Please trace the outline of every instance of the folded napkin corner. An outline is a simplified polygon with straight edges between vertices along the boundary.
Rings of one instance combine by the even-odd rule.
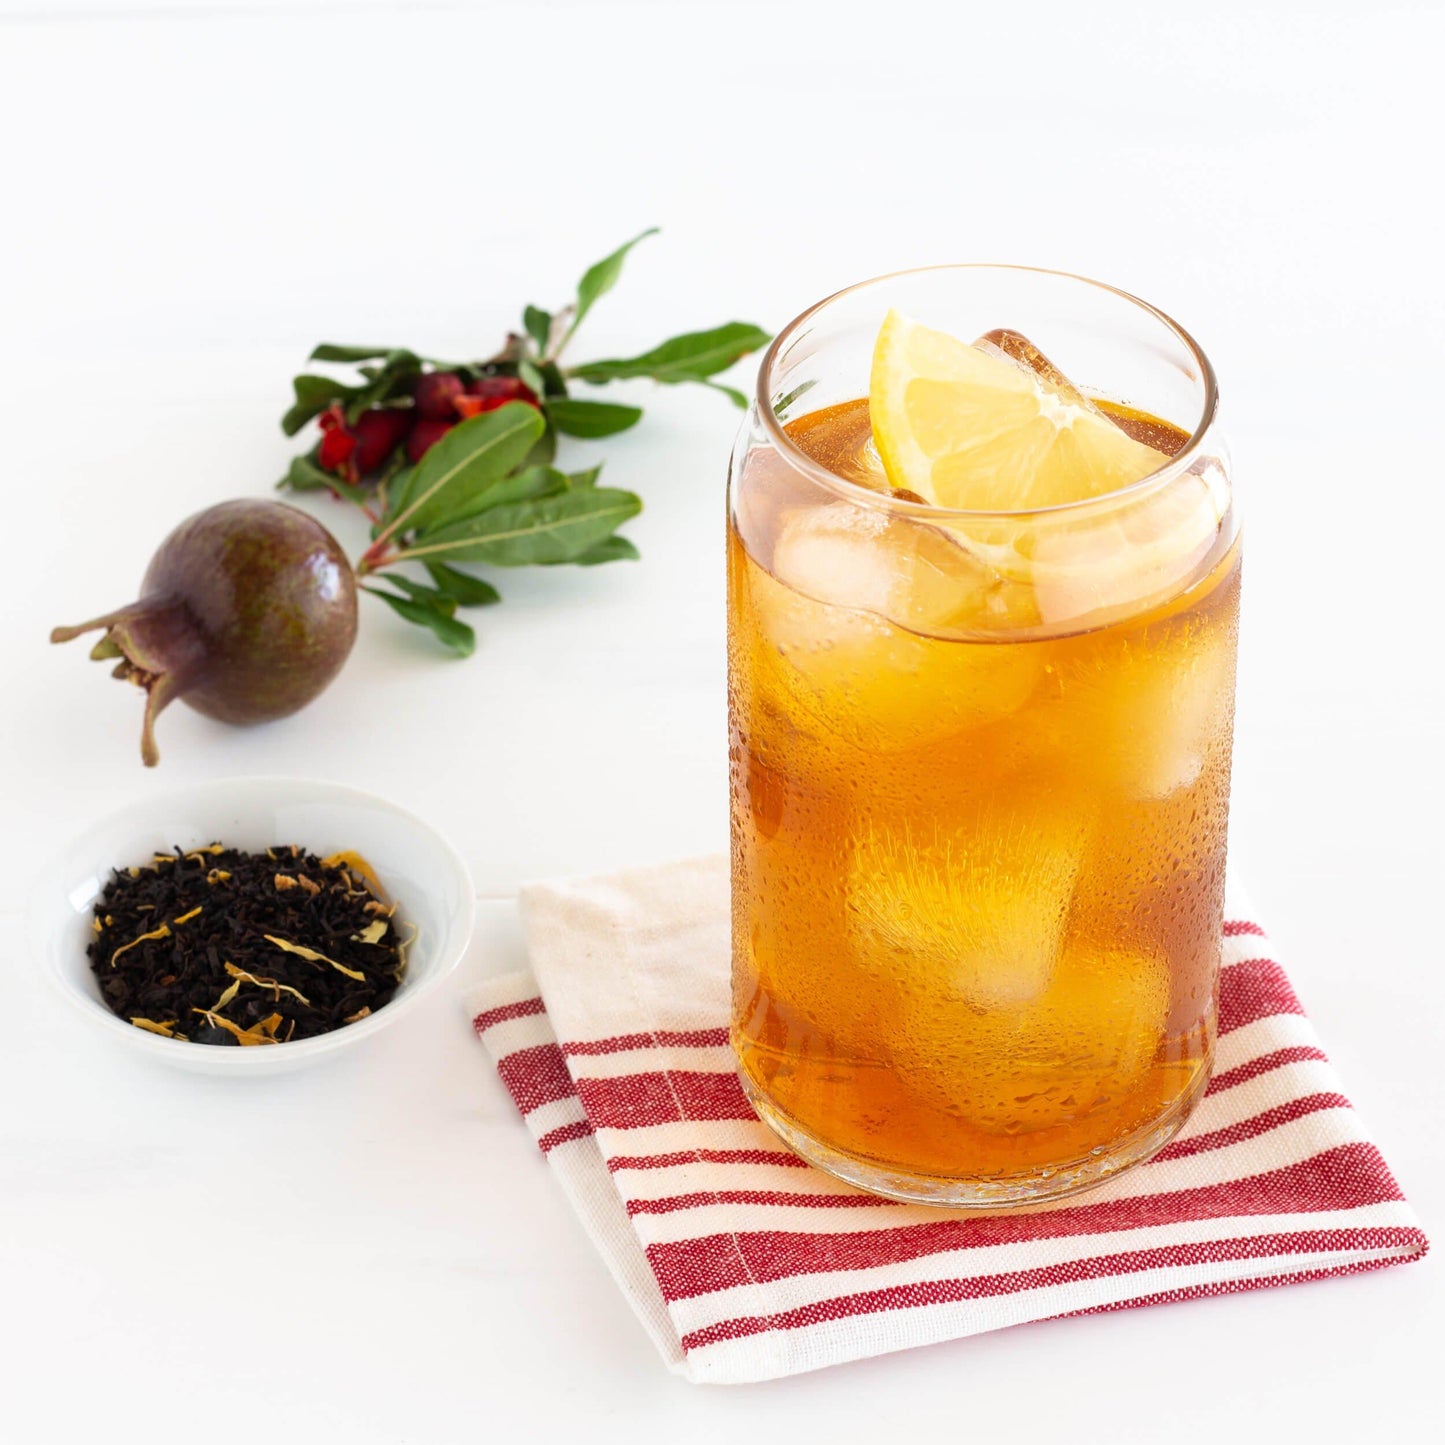
[[[1151,1161],[1076,1199],[999,1213],[943,1210],[882,1200],[837,1181],[796,1157],[757,1119],[738,1082],[728,1039],[729,910],[726,860],[711,858],[525,890],[521,902],[532,970],[486,981],[464,999],[475,1030],[584,1226],[668,1366],[694,1381],[739,1384],[1043,1319],[1131,1308],[1373,1269],[1421,1258],[1429,1244],[1378,1150],[1366,1136],[1260,925],[1232,892],[1224,928],[1218,1056],[1208,1093],[1184,1131]]]

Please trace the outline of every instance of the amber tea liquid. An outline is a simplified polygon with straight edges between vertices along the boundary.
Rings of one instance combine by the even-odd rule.
[[[945,588],[974,557],[939,528],[836,525],[813,496],[793,495],[774,457],[757,451],[735,466],[728,560],[734,933],[734,1041],[745,1085],[765,1119],[846,1177],[900,1177],[913,1197],[928,1197],[927,1179],[982,1181],[1006,1201],[1013,1181],[1056,1180],[1058,1193],[1098,1177],[1097,1160],[1127,1163],[1155,1149],[1204,1090],[1212,1055],[1221,924],[1239,579],[1238,544],[1222,544],[1168,596],[1110,610],[1106,624],[1055,634],[1024,606],[1011,641],[1008,587],[977,593],[997,610],[986,637],[965,624],[936,627],[926,607],[898,620],[869,605],[902,555],[919,586]],[[839,476],[877,487],[876,460],[869,462],[866,400],[806,414],[785,428],[795,446]],[[1185,433],[1156,418],[1098,403],[1125,431],[1170,456],[1185,444]],[[1140,567],[1167,565],[1168,532],[1140,540]],[[827,570],[864,575],[862,606]],[[788,556],[819,584],[789,578]]]

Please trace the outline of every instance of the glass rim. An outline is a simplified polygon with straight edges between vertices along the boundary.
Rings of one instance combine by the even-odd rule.
[[[798,469],[851,502],[863,502],[880,510],[933,519],[992,520],[1040,516],[1058,516],[1093,508],[1146,491],[1189,469],[1214,425],[1218,408],[1218,389],[1214,369],[1207,355],[1188,331],[1165,312],[1132,293],[1109,284],[1063,270],[1006,263],[970,262],[920,266],[877,275],[833,292],[800,312],[777,333],[760,362],[755,392],[755,403],[761,424],[771,443]],[[789,437],[772,404],[770,380],[785,348],[801,334],[801,329],[827,307],[868,288],[928,273],[987,271],[1023,273],[1065,280],[1107,292],[1146,312],[1165,326],[1192,356],[1199,369],[1204,394],[1198,422],[1185,444],[1159,467],[1139,479],[1099,495],[1036,508],[994,510],[945,507],[884,494],[845,479],[812,458]]]

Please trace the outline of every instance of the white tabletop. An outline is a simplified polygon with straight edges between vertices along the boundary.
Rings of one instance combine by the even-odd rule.
[[[291,376],[316,340],[401,342],[443,355],[485,353],[526,302],[560,303],[583,266],[647,223],[664,225],[588,322],[583,351],[611,354],[729,318],[779,325],[809,301],[867,274],[943,259],[1015,259],[1113,279],[1183,319],[1215,359],[1250,533],[1232,849],[1348,1088],[1429,1228],[1445,1208],[1439,1074],[1445,995],[1440,934],[1442,465],[1441,9],[1431,5],[1002,5],[617,3],[145,5],[0,3],[5,553],[3,756],[8,825],[0,839],[0,907],[9,940],[0,988],[0,1363],[7,1430],[16,1440],[468,1442],[507,1422],[594,1439],[858,1438],[859,1433],[1118,1441],[1356,1437],[1433,1395],[1445,1322],[1437,1263],[1232,1298],[1024,1328],[765,1386],[707,1391],[668,1377],[586,1243],[447,992],[334,1067],[241,1088],[171,1072],[109,1049],[40,986],[20,929],[26,880],[47,849],[104,811],[150,790],[218,774],[303,773],[362,784],[413,806],[458,841],[485,902],[463,982],[521,961],[510,896],[519,880],[708,851],[725,843],[721,483],[736,414],[719,396],[633,388],[650,415],[635,433],[575,449],[645,496],[637,564],[501,575],[504,605],[478,615],[478,654],[460,663],[368,601],[353,662],[322,700],[292,721],[233,732],[177,706],[161,721],[162,768],[138,764],[139,700],[45,631],[129,599],[154,544],[181,515],[226,496],[264,496],[292,450],[276,428]],[[315,504],[350,546],[359,518]]]

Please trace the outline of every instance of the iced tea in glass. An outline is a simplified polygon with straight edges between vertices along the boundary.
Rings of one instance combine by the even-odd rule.
[[[1158,1150],[1181,1126],[1205,1088],[1212,1060],[1222,913],[1240,566],[1238,530],[1208,359],[1176,323],[1132,296],[1075,277],[1018,268],[956,266],[902,274],[857,286],[808,310],[774,342],[731,464],[728,544],[733,906],[733,1038],[744,1086],[763,1119],[806,1158],[859,1185],[894,1197],[989,1207],[1081,1190]]]

